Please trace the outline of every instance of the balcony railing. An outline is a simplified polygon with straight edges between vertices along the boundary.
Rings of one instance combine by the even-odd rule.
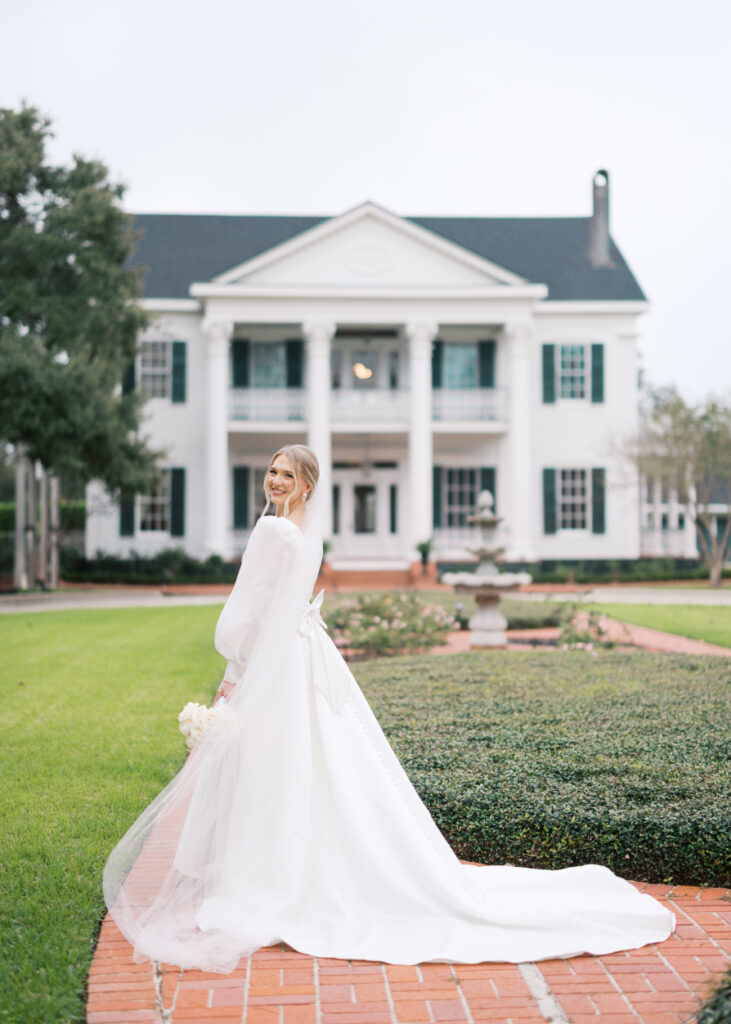
[[[331,418],[336,421],[408,421],[410,407],[409,392],[404,389],[371,388],[373,389],[336,389],[331,392]]]
[[[359,421],[404,422],[408,420],[410,409],[410,392],[406,389],[373,388],[369,389],[333,389],[330,394],[331,407],[330,416],[333,421],[355,422]],[[229,415],[231,420],[253,420],[257,421],[304,420],[306,391],[302,388],[238,388],[229,390]],[[505,419],[507,406],[505,389],[496,388],[466,388],[462,389],[433,389],[432,394],[432,415],[434,421],[497,421]]]
[[[304,420],[305,391],[301,388],[237,388],[229,390],[229,417],[234,420]]]
[[[504,420],[506,413],[506,396],[505,389],[497,388],[473,388],[453,389],[435,388],[432,393],[433,403],[433,420]]]

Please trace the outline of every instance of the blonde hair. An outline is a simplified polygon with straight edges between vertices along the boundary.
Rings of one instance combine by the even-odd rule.
[[[267,503],[261,515],[265,515],[271,503],[271,490],[269,484],[269,472],[274,462],[280,455],[284,455],[292,461],[294,467],[295,485],[295,491],[299,490],[300,480],[313,491],[319,479],[319,463],[316,455],[308,446],[300,444],[289,444],[280,448],[271,458],[264,475],[263,488]],[[283,515],[288,515],[290,496],[288,495],[283,508]]]

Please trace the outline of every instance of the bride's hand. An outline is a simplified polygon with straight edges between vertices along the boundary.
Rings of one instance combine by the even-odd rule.
[[[233,692],[235,685],[225,679],[220,685],[213,701],[214,706],[220,698],[223,697],[228,701],[232,692]]]

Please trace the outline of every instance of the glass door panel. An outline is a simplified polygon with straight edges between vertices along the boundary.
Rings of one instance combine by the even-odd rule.
[[[353,489],[354,505],[354,533],[359,534],[371,534],[376,532],[376,486],[371,484],[356,484]]]

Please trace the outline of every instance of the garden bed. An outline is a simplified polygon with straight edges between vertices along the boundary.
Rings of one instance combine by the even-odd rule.
[[[437,658],[411,658],[358,665],[357,678],[406,770],[457,855],[471,861],[555,868],[591,862],[605,864],[624,877],[648,882],[731,885],[731,769],[728,758],[728,666],[716,659],[613,651],[537,652],[477,652]]]

